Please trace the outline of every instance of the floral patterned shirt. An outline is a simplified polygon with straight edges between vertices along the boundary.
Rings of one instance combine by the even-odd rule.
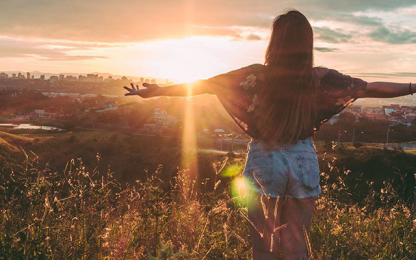
[[[256,128],[255,120],[253,111],[258,107],[258,96],[259,90],[264,82],[264,70],[265,66],[260,64],[255,64],[208,79],[216,88],[213,92],[217,96],[224,107],[241,129],[253,138],[257,138],[259,134]],[[314,70],[315,82],[318,88],[317,103],[317,114],[314,128],[310,132],[301,134],[301,138],[305,139],[313,135],[313,131],[318,131],[321,125],[340,112],[357,99],[360,91],[364,91],[367,85],[365,81],[342,74],[335,70],[315,66]]]

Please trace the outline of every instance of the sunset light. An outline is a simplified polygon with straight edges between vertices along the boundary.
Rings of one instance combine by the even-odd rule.
[[[184,122],[182,132],[182,148],[181,161],[182,167],[189,170],[189,174],[192,179],[196,178],[198,173],[197,140],[195,125],[195,121],[193,103],[191,97],[189,97],[184,100],[186,102],[185,106],[184,117]],[[192,89],[189,84],[188,89],[188,96],[192,95]]]
[[[348,1],[324,0],[182,0],[87,0],[0,0],[0,259],[200,259],[204,260],[333,259],[416,259],[416,0],[370,0]]]
[[[166,57],[155,58],[151,65],[155,68],[155,73],[164,77],[180,82],[187,82],[205,78],[218,73],[218,64],[222,63],[218,53],[213,53],[211,49],[205,47],[204,45],[211,45],[217,42],[216,38],[208,37],[203,37],[202,39],[194,38],[189,38],[178,41],[168,41],[165,43],[171,45],[168,53],[165,49]],[[157,49],[158,43],[154,43]]]

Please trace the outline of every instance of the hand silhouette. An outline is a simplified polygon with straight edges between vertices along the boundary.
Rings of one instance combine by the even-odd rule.
[[[157,90],[159,90],[161,88],[156,84],[143,83],[143,87],[145,87],[145,89],[139,89],[139,87],[137,84],[135,87],[133,83],[131,83],[131,88],[129,88],[125,86],[123,87],[129,92],[124,95],[126,96],[137,95],[143,98],[147,98],[157,96]]]

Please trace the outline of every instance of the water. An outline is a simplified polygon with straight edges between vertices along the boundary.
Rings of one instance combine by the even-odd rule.
[[[56,127],[46,126],[41,126],[29,124],[16,124],[18,125],[12,124],[0,124],[0,127],[4,127],[16,129],[34,129],[50,131],[62,131],[64,130]]]

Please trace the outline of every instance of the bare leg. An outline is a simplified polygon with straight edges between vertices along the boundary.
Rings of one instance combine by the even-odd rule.
[[[306,239],[307,234],[305,234],[310,224],[316,198],[312,197],[310,198],[297,199],[295,198],[286,198],[283,204],[281,217],[282,223],[286,224],[288,225],[280,230],[280,248],[284,259],[292,260],[308,259],[308,242]]]
[[[252,223],[250,223],[250,230],[253,248],[253,259],[256,260],[260,259],[263,260],[274,259],[277,257],[278,253],[279,244],[278,232],[274,232],[275,227],[277,227],[277,222],[276,220],[281,218],[276,215],[275,206],[279,207],[279,199],[273,198],[268,198],[256,192],[252,192],[248,199],[248,216]],[[280,214],[278,210],[276,214]]]
[[[250,227],[253,249],[253,260],[262,260],[275,259],[281,250],[284,259],[308,259],[308,247],[304,230],[307,230],[310,224],[314,207],[316,197],[301,199],[291,198],[287,197],[278,199],[274,198],[267,198],[253,191],[248,198],[248,215],[251,222]]]

